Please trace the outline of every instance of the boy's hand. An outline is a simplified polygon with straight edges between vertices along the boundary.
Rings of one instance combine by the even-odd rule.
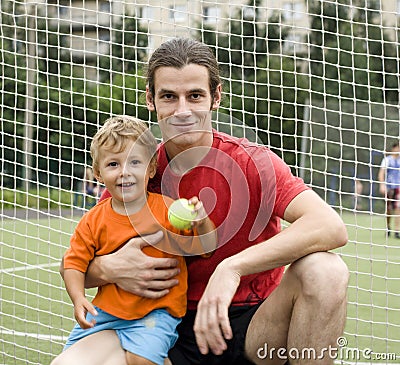
[[[203,203],[198,199],[199,198],[195,196],[189,199],[188,198],[188,203],[193,205],[194,206],[194,210],[197,214],[196,213],[196,217],[192,222],[192,227],[197,227],[202,224],[203,224],[206,219],[208,219],[208,217],[207,213],[204,208]]]
[[[74,303],[74,314],[75,318],[82,329],[86,329],[94,327],[95,323],[96,323],[95,319],[92,319],[89,323],[86,319],[86,315],[89,311],[93,316],[97,316],[97,312],[93,305],[84,297],[82,297]]]
[[[210,257],[212,253],[217,247],[218,240],[216,227],[208,215],[206,211],[202,202],[197,198],[199,197],[194,196],[187,201],[194,206],[194,210],[197,214],[195,219],[191,222],[193,230],[195,228],[199,236],[203,250],[201,256],[205,258]]]

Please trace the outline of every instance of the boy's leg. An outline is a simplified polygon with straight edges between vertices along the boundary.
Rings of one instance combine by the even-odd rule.
[[[155,365],[155,363],[142,357],[129,352],[126,352],[126,359],[127,365]]]
[[[125,352],[120,345],[120,341],[115,331],[111,330],[105,330],[93,334],[81,339],[58,356],[50,365],[76,365],[80,364],[91,365],[127,365],[126,362]]]
[[[394,189],[393,204],[393,210],[394,228],[395,236],[396,238],[400,238],[400,192],[398,188]]]
[[[396,218],[397,220],[396,213],[396,193],[395,189],[388,189],[386,199],[386,216],[387,232],[387,236],[390,236],[392,232],[392,217],[393,215],[394,227],[394,232],[396,232]]]
[[[170,349],[175,343],[178,336],[176,328],[181,321],[181,319],[173,317],[164,309],[156,309],[151,312],[141,319],[133,320],[131,325],[124,328],[120,328],[116,330],[121,345],[127,352],[126,356],[128,365],[151,365],[155,364],[159,365],[163,365]]]
[[[324,348],[338,348],[337,341],[341,335],[345,324],[347,300],[346,296],[348,281],[348,271],[346,266],[338,256],[332,253],[321,252],[308,255],[292,264],[285,273],[280,285],[264,302],[255,313],[248,328],[245,345],[245,352],[248,358],[256,364],[282,365],[289,359],[291,364],[305,364],[332,365],[334,360],[328,351],[324,352],[324,359],[301,359],[290,358],[290,354],[302,353],[302,349],[310,349],[311,355],[315,349],[316,356],[321,354]]]

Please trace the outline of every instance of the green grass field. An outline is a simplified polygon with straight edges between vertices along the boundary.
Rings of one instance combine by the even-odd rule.
[[[348,343],[348,347],[362,349],[370,349],[378,355],[397,353],[397,363],[400,363],[400,239],[386,238],[385,231],[385,217],[366,214],[353,214],[347,213],[342,216],[348,227],[349,241],[347,245],[339,251],[351,271],[351,275],[348,298],[348,316],[345,334]]]
[[[0,289],[1,293],[0,312],[0,365],[23,364],[49,364],[52,358],[61,351],[65,339],[74,323],[72,309],[58,272],[58,264],[69,242],[69,237],[79,217],[35,220],[5,219],[1,221],[0,272]],[[349,243],[339,251],[351,271],[351,280],[349,290],[348,319],[345,333],[347,347],[361,350],[368,349],[373,351],[372,360],[359,358],[359,363],[400,363],[400,240],[385,237],[383,216],[347,212],[342,215],[348,227]],[[377,361],[378,356],[397,353],[397,360]],[[355,359],[347,359],[349,363],[356,363]]]

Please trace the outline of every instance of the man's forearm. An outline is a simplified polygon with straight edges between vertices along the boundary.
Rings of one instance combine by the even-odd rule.
[[[103,270],[104,266],[102,263],[102,257],[100,256],[96,256],[90,263],[87,270],[85,278],[85,288],[89,288],[98,287],[110,283],[107,279],[106,274],[107,273]]]
[[[94,258],[89,265],[86,273],[84,282],[85,288],[91,288],[101,286],[109,283],[106,278],[104,270],[102,270],[103,266],[102,263],[102,259],[100,256]],[[64,257],[62,259],[59,270],[61,276],[65,281]]]

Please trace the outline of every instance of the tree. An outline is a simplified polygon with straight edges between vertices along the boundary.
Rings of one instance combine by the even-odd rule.
[[[21,168],[16,167],[22,163],[24,155],[23,152],[24,134],[25,103],[27,90],[26,74],[27,64],[27,59],[24,51],[27,44],[27,40],[24,31],[24,26],[26,26],[26,16],[24,16],[24,7],[20,4],[5,0],[1,0],[0,5],[0,27],[1,31],[0,42],[0,55],[2,63],[2,69],[0,77],[0,82],[2,93],[2,108],[1,112],[2,116],[1,126],[2,146],[0,157],[3,162],[2,178],[1,183],[2,186],[17,186],[21,185],[21,179],[17,179],[22,177]]]
[[[244,122],[248,126],[255,127],[262,142],[268,145],[278,153],[283,156],[289,164],[295,164],[296,134],[301,135],[297,119],[307,94],[307,77],[297,72],[295,59],[292,55],[281,55],[281,45],[288,34],[288,30],[280,25],[281,16],[280,12],[274,12],[266,23],[261,21],[261,17],[259,13],[259,1],[251,1],[248,5],[240,9],[227,25],[229,32],[225,33],[218,33],[211,29],[204,30],[198,36],[215,51],[227,86],[229,95],[228,101],[224,100],[223,105],[231,116]]]
[[[110,53],[98,57],[98,65],[103,65],[100,69],[101,81],[86,80],[83,76],[83,71],[87,64],[81,65],[74,63],[70,52],[61,52],[64,39],[68,38],[70,29],[55,29],[51,22],[45,21],[38,23],[38,47],[43,56],[38,63],[38,78],[36,114],[36,137],[37,141],[36,154],[39,171],[43,171],[38,178],[50,185],[66,185],[70,180],[70,176],[82,177],[84,168],[90,159],[89,153],[91,138],[103,122],[112,114],[122,114],[129,113],[140,116],[144,112],[134,107],[141,89],[144,90],[142,79],[138,74],[137,65],[146,55],[147,39],[143,33],[136,34],[138,24],[135,18],[125,16],[115,30]],[[85,59],[86,64],[92,60]]]
[[[228,75],[231,79],[242,80],[244,75],[247,78],[251,78],[256,67],[265,63],[265,58],[268,53],[272,53],[279,49],[280,41],[286,37],[287,31],[281,29],[279,24],[280,16],[279,12],[274,12],[268,20],[267,24],[262,25],[259,9],[260,0],[251,0],[247,5],[238,9],[227,25],[228,33],[219,33],[210,28],[206,28],[200,31],[200,37],[217,53],[222,73]]]
[[[148,31],[139,25],[139,19],[128,14],[126,14],[121,17],[120,23],[113,25],[110,54],[102,56],[100,62],[100,69],[105,79],[109,79],[116,74],[137,74],[137,67],[140,62],[145,60],[147,56],[148,44]]]
[[[363,1],[358,4],[353,2],[353,12],[349,11],[348,1],[327,2],[315,0],[310,5],[310,11],[312,18],[310,39],[311,45],[311,84],[314,98],[332,98],[341,97],[345,99],[370,100],[374,102],[398,102],[398,80],[396,75],[399,71],[399,66],[396,59],[396,47],[385,32],[384,28],[379,25],[379,14],[376,10],[379,6],[378,1],[369,1],[366,8]]]

